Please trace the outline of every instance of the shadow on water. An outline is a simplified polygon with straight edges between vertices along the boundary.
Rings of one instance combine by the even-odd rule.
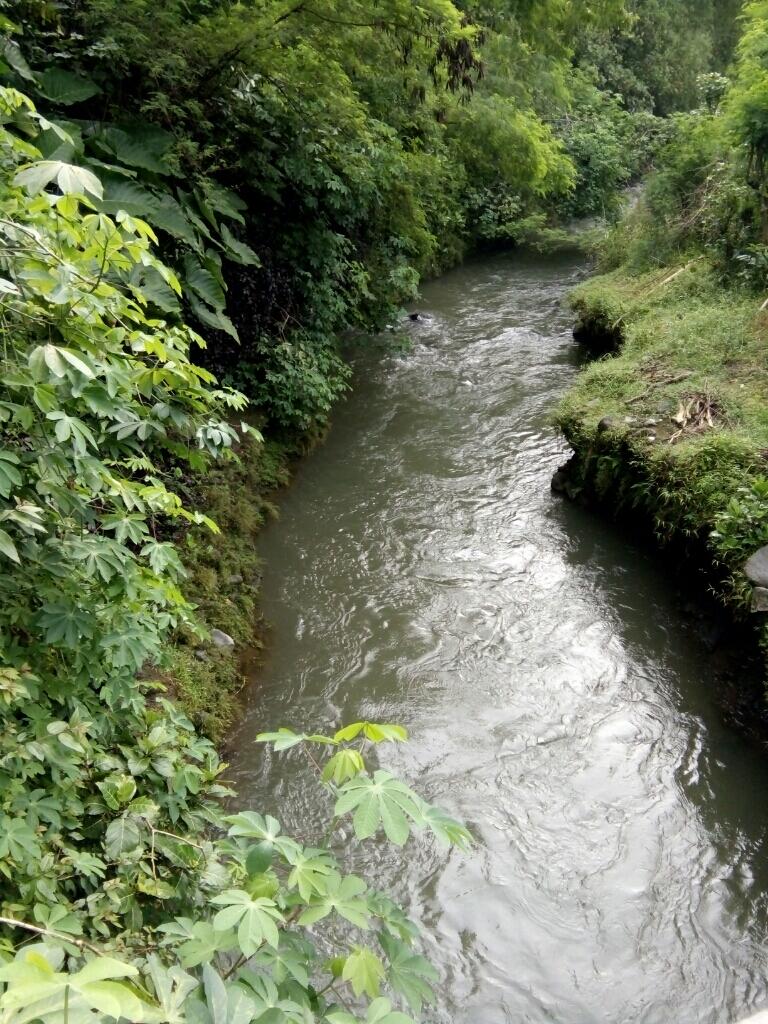
[[[714,655],[679,609],[662,564],[607,523],[550,496],[549,478],[566,453],[550,424],[552,408],[575,375],[578,361],[562,296],[583,271],[575,258],[517,255],[472,263],[425,287],[422,308],[434,319],[412,326],[413,350],[394,356],[374,346],[356,355],[356,389],[339,410],[327,443],[303,464],[281,503],[281,520],[263,532],[264,610],[274,626],[272,649],[233,744],[233,775],[242,799],[275,815],[306,839],[319,829],[322,813],[300,753],[271,756],[252,742],[257,731],[287,724],[320,729],[360,718],[403,722],[415,742],[382,755],[384,762],[472,825],[479,849],[468,858],[424,842],[409,850],[406,874],[399,853],[376,841],[354,851],[354,867],[391,886],[426,926],[428,952],[441,970],[440,1006],[429,1019],[446,1024],[633,1022],[691,1024],[727,1023],[768,1002],[766,978],[768,763],[722,724],[713,694]]]

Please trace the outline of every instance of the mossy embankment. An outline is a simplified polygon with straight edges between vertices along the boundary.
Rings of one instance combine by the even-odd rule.
[[[745,560],[768,540],[768,314],[753,291],[722,284],[704,256],[677,265],[635,275],[622,269],[589,280],[575,290],[570,299],[578,318],[575,336],[603,355],[582,371],[557,411],[557,423],[575,452],[571,462],[558,474],[556,485],[577,500],[599,502],[618,518],[646,522],[663,544],[671,542],[706,572],[708,583],[737,620],[755,622],[765,648],[768,635],[763,616],[750,614],[755,592],[743,571]]]
[[[195,607],[195,616],[203,635],[187,628],[177,631],[166,649],[166,657],[160,673],[161,683],[202,731],[218,742],[223,742],[236,716],[247,665],[263,646],[265,629],[259,606],[261,563],[255,547],[259,531],[276,512],[272,499],[275,491],[289,483],[293,463],[312,446],[308,439],[295,437],[270,438],[262,443],[247,438],[238,449],[235,460],[217,463],[202,476],[184,479],[177,488],[190,507],[200,509],[215,522],[220,532],[215,533],[205,526],[186,527],[174,538],[187,574],[183,592]],[[206,635],[216,628],[234,639],[235,646],[219,647]]]

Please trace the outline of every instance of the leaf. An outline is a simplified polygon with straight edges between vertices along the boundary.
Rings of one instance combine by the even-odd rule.
[[[387,981],[395,991],[404,996],[417,1015],[421,1014],[423,1003],[433,1004],[435,999],[434,991],[429,983],[439,981],[439,975],[433,966],[426,958],[415,953],[405,944],[383,930],[379,935],[379,940],[388,960],[387,971]]]
[[[106,830],[105,837],[105,851],[109,860],[118,862],[128,856],[132,859],[141,846],[141,834],[137,823],[124,814],[110,823]]]
[[[364,993],[373,998],[378,997],[380,986],[386,975],[384,966],[379,958],[369,949],[362,947],[357,947],[347,958],[342,974],[342,979],[350,984],[354,993],[358,997]]]
[[[238,943],[244,956],[252,956],[264,942],[276,949],[279,943],[279,934],[275,922],[282,922],[283,918],[274,901],[261,897],[253,898],[244,890],[228,890],[212,898],[211,903],[225,907],[217,913],[213,920],[214,927],[220,931],[237,928]]]
[[[247,205],[240,197],[230,190],[209,183],[205,189],[205,198],[209,206],[218,213],[235,220],[244,225],[245,221],[242,215],[247,209]]]
[[[256,253],[246,244],[236,239],[229,229],[226,224],[222,224],[220,229],[222,239],[228,254],[238,263],[245,266],[260,266],[261,262]]]
[[[341,748],[328,761],[324,767],[321,778],[324,783],[333,782],[339,785],[365,771],[365,763],[360,753],[356,750],[348,748]]]
[[[324,850],[309,848],[297,848],[287,852],[287,859],[292,866],[287,882],[289,888],[298,888],[300,896],[304,901],[308,901],[314,894],[326,892],[326,878],[331,876],[335,862],[331,856]]]
[[[0,822],[0,859],[10,858],[18,864],[22,864],[29,859],[37,859],[41,853],[36,833],[26,822],[23,818],[14,818],[4,815]]]
[[[389,1000],[382,997],[373,1001],[368,1007],[366,1019],[366,1024],[414,1024],[412,1018],[398,1011],[393,1011]]]
[[[233,323],[222,311],[210,309],[193,294],[188,294],[188,298],[190,307],[195,317],[203,324],[215,330],[221,331],[239,342],[239,335]]]
[[[57,175],[57,183],[63,194],[79,194],[88,193],[101,199],[103,195],[103,188],[101,182],[91,171],[75,165],[62,163]]]
[[[369,838],[382,826],[389,840],[398,845],[404,845],[410,833],[409,819],[418,823],[421,819],[419,799],[410,789],[387,772],[379,769],[372,778],[365,776],[358,776],[346,783],[340,789],[334,812],[339,817],[354,810],[353,825],[357,839]]]
[[[337,742],[348,741],[354,738],[362,732],[365,737],[372,742],[377,743],[388,740],[400,742],[406,741],[408,737],[407,732],[404,727],[398,725],[382,724],[367,722],[357,722],[344,727],[336,732],[334,738]]]
[[[368,929],[370,913],[367,902],[362,896],[367,890],[365,882],[354,874],[343,877],[337,872],[331,872],[324,881],[323,892],[316,896],[302,897],[311,904],[298,920],[301,925],[308,926],[325,918],[333,911],[359,928]]]
[[[5,498],[9,497],[15,488],[20,487],[23,482],[22,476],[18,468],[19,460],[17,456],[9,452],[0,451],[0,495]]]
[[[257,735],[255,742],[260,743],[272,743],[276,752],[286,750],[304,741],[305,737],[304,734],[298,734],[287,728],[281,728],[276,732],[265,732]]]
[[[245,864],[247,873],[251,876],[260,874],[266,871],[272,862],[274,849],[273,844],[264,842],[257,844],[249,848]]]
[[[30,68],[17,43],[13,40],[6,37],[2,43],[2,56],[6,63],[24,80],[30,82],[36,82],[36,77]]]
[[[120,163],[166,176],[170,171],[164,158],[174,141],[173,135],[147,122],[138,122],[134,124],[121,127],[111,126],[103,130],[97,137],[98,141],[114,154],[115,159]]]
[[[55,179],[60,191],[65,194],[83,194],[88,193],[98,198],[102,198],[103,190],[101,182],[91,171],[78,166],[55,160],[47,160],[34,163],[19,171],[14,178],[14,183],[26,189],[30,194],[35,195],[44,189]]]
[[[220,976],[210,965],[206,964],[203,968],[203,983],[207,1004],[211,1017],[212,1024],[227,1024],[228,1012],[228,1001],[226,988]]]
[[[211,961],[218,952],[232,949],[236,941],[235,934],[233,930],[222,931],[215,929],[211,923],[199,921],[193,925],[189,939],[177,948],[177,954],[183,967],[187,968]]]
[[[75,352],[71,349],[59,347],[58,351],[65,361],[71,366],[88,379],[92,379],[95,375],[93,369],[85,361],[82,356]]]
[[[223,289],[212,273],[191,256],[187,255],[184,260],[184,280],[188,287],[202,300],[217,312],[221,312],[224,308],[226,303],[225,294]]]
[[[9,534],[0,528],[0,552],[15,563],[20,564],[20,559],[17,548]]]
[[[38,76],[38,90],[49,100],[64,105],[68,105],[84,101],[98,94],[101,90],[93,81],[63,69],[54,67],[49,67]]]
[[[447,845],[455,845],[461,849],[467,850],[472,847],[473,837],[466,827],[450,816],[442,809],[421,801],[421,819],[424,825],[431,830],[440,841]]]

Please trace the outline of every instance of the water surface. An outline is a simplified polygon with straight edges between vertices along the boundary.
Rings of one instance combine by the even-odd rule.
[[[711,658],[676,606],[663,565],[605,522],[552,497],[548,480],[567,452],[549,423],[553,408],[578,369],[563,296],[581,272],[574,258],[496,257],[462,268],[425,287],[421,307],[435,319],[411,328],[415,347],[402,357],[372,349],[356,358],[356,390],[337,412],[328,441],[300,466],[294,485],[280,498],[281,518],[263,534],[265,614],[274,626],[271,651],[235,740],[233,773],[243,802],[271,812],[307,840],[318,829],[315,787],[299,753],[270,756],[252,742],[257,731],[286,724],[318,731],[361,718],[405,724],[415,742],[384,754],[384,762],[433,800],[468,821],[481,845],[472,857],[447,852],[427,839],[409,847],[404,859],[383,843],[366,843],[353,867],[392,887],[427,929],[427,951],[441,971],[440,1006],[428,1018],[441,1024],[636,1024],[712,1024],[732,1021],[767,1003],[767,768],[760,756],[722,726],[714,703]]]

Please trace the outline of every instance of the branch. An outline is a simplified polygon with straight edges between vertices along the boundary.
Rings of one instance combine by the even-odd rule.
[[[0,923],[10,927],[22,929],[39,935],[52,937],[71,944],[81,949],[87,950],[94,953],[99,956],[104,956],[105,954],[102,950],[86,941],[57,931],[12,918],[0,917]]]

